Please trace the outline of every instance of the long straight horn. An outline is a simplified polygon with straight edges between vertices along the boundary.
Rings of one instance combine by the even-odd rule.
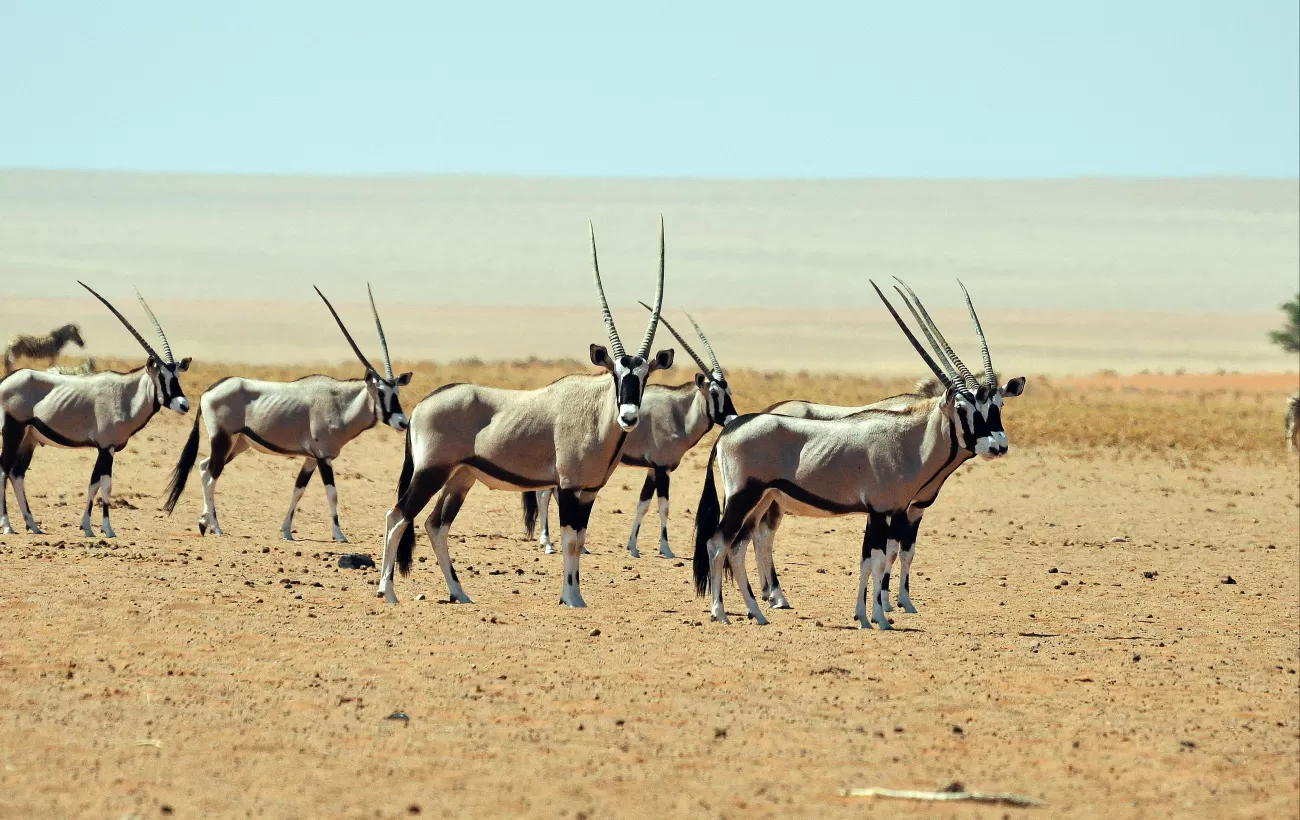
[[[638,354],[643,358],[648,359],[660,318],[663,299],[665,260],[664,221],[661,214],[660,225],[660,256],[654,306],[652,310],[652,315]]]
[[[946,356],[961,375],[964,383],[971,390],[978,390],[978,383],[971,372],[954,351],[928,313],[923,304],[909,286],[899,278],[894,277],[910,294],[921,314],[937,339]]]
[[[686,341],[671,325],[667,320],[661,317],[660,321],[667,330],[673,335],[686,351],[693,359],[704,374],[709,375],[710,371],[708,366],[702,359],[690,346]],[[637,302],[648,311],[654,312],[652,308],[644,302]]]
[[[943,365],[951,380],[956,381],[961,377],[943,352],[931,330],[924,320],[911,300],[901,288],[895,285],[895,289],[900,295],[930,344],[932,352]]]
[[[392,381],[394,377],[389,353],[384,332],[378,315],[370,285],[371,284],[367,283],[367,290],[380,341],[386,379]]]
[[[112,312],[142,346],[149,356],[156,360],[163,361],[144,338],[122,314],[110,303],[103,297],[83,282],[77,280],[79,284],[94,296]]]
[[[872,286],[916,351],[922,358],[945,388],[951,387],[953,383],[925,350],[899,315],[875,283],[871,281]]]
[[[626,355],[614,323],[610,309],[607,302],[600,276],[594,230],[591,222],[589,220],[589,231],[590,235],[594,278],[600,304],[603,319],[613,354],[617,358],[622,358]]]
[[[339,316],[329,301],[319,289],[318,287],[312,286],[326,305],[355,354],[362,364],[371,372],[377,372],[361,351],[353,339]]]
[[[159,322],[147,303],[137,289],[136,291],[138,299],[154,326],[162,345],[163,353],[166,362],[173,365],[175,362],[169,343]]]
[[[981,353],[985,370],[985,376],[988,387],[992,388],[996,387],[996,375],[992,364],[987,341],[968,292],[964,285],[958,280],[965,296],[971,318],[981,345]]]
[[[719,378],[723,378],[723,371],[713,350],[706,336],[698,324],[688,312],[687,317],[691,322],[695,329],[712,363],[715,374]]]

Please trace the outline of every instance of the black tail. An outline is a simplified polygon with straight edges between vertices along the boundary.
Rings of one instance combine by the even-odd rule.
[[[718,444],[716,440],[711,451],[706,471],[706,477],[701,498],[697,508],[695,524],[695,547],[693,559],[693,568],[694,582],[697,596],[703,597],[708,593],[710,570],[710,560],[708,550],[708,543],[717,530],[720,519],[720,508],[714,481],[713,469]]]
[[[194,424],[190,435],[182,451],[177,464],[172,473],[168,486],[168,496],[162,507],[170,516],[185,488],[189,474],[197,458],[199,448],[201,408],[196,408]]]
[[[409,428],[408,429],[405,441],[404,463],[399,479],[397,504],[399,511],[403,514],[412,481],[414,470]],[[396,559],[399,571],[404,576],[409,575],[415,541],[415,523],[412,519],[408,524],[399,540],[397,555]]]
[[[523,511],[523,520],[527,539],[532,540],[537,522],[538,512],[538,504],[536,491],[525,491],[521,496]]]

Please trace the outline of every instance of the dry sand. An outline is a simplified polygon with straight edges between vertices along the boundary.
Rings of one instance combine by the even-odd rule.
[[[915,572],[916,615],[896,614],[893,634],[851,629],[861,520],[790,519],[781,532],[777,557],[795,610],[774,613],[768,627],[710,625],[706,603],[693,597],[687,562],[627,557],[623,547],[642,474],[621,468],[597,501],[582,577],[589,610],[558,608],[559,562],[520,538],[518,496],[475,489],[452,530],[452,553],[474,605],[451,606],[423,532],[412,576],[397,581],[402,604],[387,608],[373,597],[375,573],[336,570],[338,551],[380,552],[380,523],[401,461],[401,436],[381,427],[351,445],[337,464],[346,548],[329,542],[324,494],[313,483],[299,511],[296,545],[279,540],[279,525],[298,466],[287,459],[248,455],[233,463],[219,486],[224,538],[198,538],[199,493],[192,485],[173,519],[158,512],[158,494],[191,422],[164,412],[116,462],[116,542],[83,538],[76,524],[92,460],[86,453],[41,449],[29,473],[28,490],[48,534],[0,537],[0,557],[10,568],[0,602],[0,817],[371,817],[422,816],[983,817],[1021,816],[1017,809],[878,803],[837,796],[844,787],[940,788],[955,780],[974,790],[1023,792],[1047,803],[1025,817],[1294,817],[1300,810],[1300,593],[1296,461],[1278,454],[1245,459],[1231,450],[1158,458],[1107,447],[1076,452],[1015,447],[1005,460],[963,467],[924,522]],[[670,539],[685,557],[707,451],[700,446],[675,475]],[[1277,377],[1251,377],[1241,388],[1276,391]],[[1228,377],[1209,377],[1202,389],[1224,389]],[[1006,415],[1015,442],[1015,406]],[[385,719],[400,709],[410,723]]]
[[[917,287],[965,350],[971,341],[954,276],[967,282],[981,308],[1001,364],[1028,373],[1085,373],[1101,370],[1265,371],[1295,369],[1297,363],[1270,347],[1264,333],[1281,321],[1276,306],[1295,293],[1300,265],[1300,189],[1293,180],[1079,180],[1028,182],[716,182],[657,180],[565,180],[458,177],[316,178],[26,172],[0,172],[0,335],[46,331],[59,320],[83,321],[95,355],[133,354],[130,341],[74,283],[80,277],[121,302],[135,284],[152,299],[179,345],[207,360],[271,363],[341,361],[348,355],[309,288],[317,283],[364,326],[362,281],[374,281],[399,356],[410,360],[584,358],[587,344],[603,336],[591,293],[585,220],[595,220],[608,292],[627,334],[635,335],[643,314],[634,302],[652,295],[657,213],[667,220],[669,318],[685,306],[706,323],[730,363],[762,369],[910,373],[915,363],[865,280],[902,275]]]

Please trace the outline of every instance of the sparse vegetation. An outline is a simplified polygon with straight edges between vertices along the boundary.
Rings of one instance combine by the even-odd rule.
[[[1285,324],[1280,330],[1269,331],[1269,337],[1272,342],[1280,346],[1285,352],[1293,354],[1300,353],[1300,292],[1294,299],[1280,306],[1285,316]]]
[[[1233,385],[1231,377],[1223,378],[1224,386],[1208,387],[1196,377],[1166,378],[1156,387],[1128,384],[1124,377],[1107,373],[1093,379],[1073,380],[1031,376],[1025,395],[1007,403],[1006,420],[1013,445],[1078,449],[1119,448],[1142,453],[1264,456],[1277,455],[1278,407],[1293,387],[1246,389]],[[798,398],[845,405],[864,404],[914,389],[914,379],[823,375],[736,370],[728,373],[740,412],[755,412],[783,399]],[[577,360],[534,360],[507,362],[395,363],[397,369],[416,373],[410,386],[403,391],[403,404],[408,410],[437,386],[454,382],[470,382],[516,388],[541,386],[569,374],[592,370]],[[194,400],[211,383],[232,374],[271,379],[293,379],[314,371],[342,378],[359,377],[355,364],[321,367],[252,366],[196,363],[186,375],[184,388]],[[688,370],[677,368],[656,376],[655,380],[674,384],[690,377]],[[110,369],[124,369],[139,362],[106,362]]]

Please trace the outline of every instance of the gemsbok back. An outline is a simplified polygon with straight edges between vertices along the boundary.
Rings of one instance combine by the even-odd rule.
[[[647,471],[627,545],[631,557],[639,557],[637,542],[642,521],[652,498],[657,495],[660,521],[659,554],[666,558],[675,558],[668,541],[669,477],[687,453],[716,425],[723,425],[737,415],[729,386],[710,344],[697,323],[688,315],[712,363],[708,366],[666,319],[659,319],[696,363],[700,370],[693,382],[672,386],[652,384],[646,386],[641,406],[641,420],[627,438],[620,460],[621,464],[643,468]],[[548,555],[555,551],[549,537],[548,516],[552,490],[523,494],[525,529],[531,539],[539,509],[541,513],[540,544]]]
[[[198,454],[201,419],[206,422],[210,455],[199,463],[205,505],[197,527],[202,534],[222,535],[215,506],[216,484],[226,465],[250,447],[262,452],[304,459],[293,490],[290,507],[282,525],[283,539],[292,541],[295,509],[318,466],[329,506],[335,542],[347,542],[339,523],[333,462],[346,444],[381,421],[402,432],[408,424],[399,401],[399,388],[410,383],[411,372],[394,376],[383,330],[369,287],[370,303],[380,341],[384,370],[382,375],[368,361],[325,296],[316,289],[366,372],[360,380],[340,380],[324,375],[311,375],[289,383],[230,377],[213,384],[200,398],[200,411],[171,478],[165,508],[170,515],[180,497]]]
[[[102,372],[84,375],[66,375],[26,369],[18,370],[0,380],[0,413],[3,417],[2,448],[0,452],[0,533],[14,533],[7,514],[5,484],[11,483],[28,532],[42,533],[25,497],[24,478],[37,444],[98,449],[98,455],[92,472],[81,526],[85,536],[93,536],[90,519],[97,493],[100,497],[102,513],[101,531],[105,537],[115,537],[109,514],[114,455],[163,407],[184,414],[190,409],[178,378],[190,366],[190,357],[176,361],[160,324],[141,296],[141,303],[158,336],[162,350],[161,357],[120,312],[94,290],[79,282],[120,320],[147,352],[146,364],[130,373]]]
[[[976,380],[931,323],[921,322],[922,329],[945,367],[940,369],[873,281],[874,288],[905,335],[945,389],[935,398],[912,396],[886,407],[872,407],[832,420],[764,414],[744,415],[726,426],[714,445],[696,518],[694,578],[698,595],[712,591],[712,618],[727,623],[721,588],[724,563],[734,574],[749,615],[760,625],[767,622],[751,591],[744,569],[743,545],[771,503],[790,514],[819,517],[866,513],[855,619],[863,629],[873,621],[882,629],[892,628],[883,612],[888,551],[900,551],[909,560],[921,514],[934,502],[945,480],[963,462],[976,455],[991,459],[1006,454],[1009,444],[1001,419],[1003,398],[1021,395],[1026,380],[1018,377],[998,387],[984,335],[968,295],[967,302],[980,343],[985,369],[983,381]],[[720,509],[712,471],[716,460],[726,501]],[[870,621],[866,608],[869,580],[875,585]]]
[[[650,356],[662,305],[664,276],[664,236],[661,218],[659,265],[654,305],[640,348],[631,356],[625,352],[603,292],[592,228],[591,239],[594,280],[610,347],[590,345],[590,361],[606,373],[597,375],[570,375],[537,390],[511,390],[467,384],[444,385],[426,397],[412,411],[396,505],[387,513],[384,549],[378,593],[395,604],[394,565],[408,575],[416,536],[411,525],[434,494],[441,491],[425,524],[453,602],[470,602],[456,576],[447,547],[448,530],[465,498],[477,481],[493,489],[520,492],[556,487],[562,538],[564,576],[560,604],[576,607],[586,606],[580,591],[579,560],[593,503],[618,463],[626,438],[638,425],[647,379],[652,372],[672,366],[671,348]]]

